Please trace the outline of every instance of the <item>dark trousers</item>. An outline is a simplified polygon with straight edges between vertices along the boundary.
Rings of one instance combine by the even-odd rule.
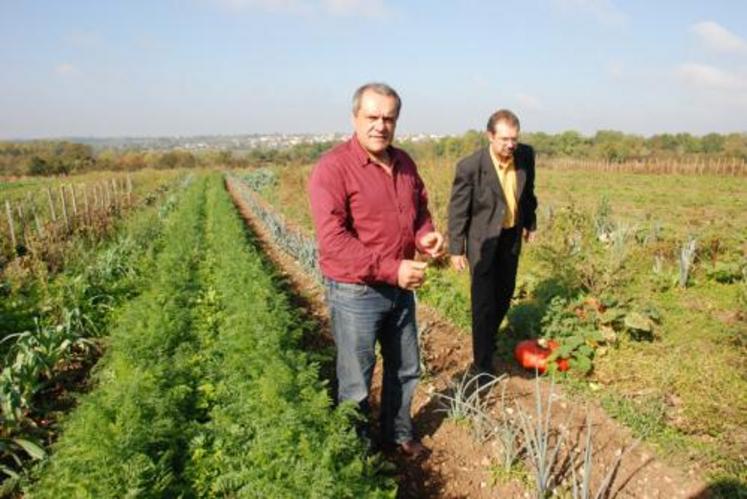
[[[472,269],[471,294],[474,368],[481,372],[493,373],[493,357],[495,349],[495,339],[498,329],[508,310],[515,288],[521,241],[521,230],[515,227],[510,229],[503,229],[498,239],[493,258],[488,261],[483,260],[478,266]]]

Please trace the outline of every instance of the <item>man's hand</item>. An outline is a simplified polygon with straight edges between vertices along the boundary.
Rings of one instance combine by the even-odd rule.
[[[526,243],[532,243],[535,239],[535,235],[536,231],[531,231],[525,228],[524,230],[523,228],[523,238]]]
[[[425,270],[427,266],[427,262],[419,262],[412,260],[402,260],[398,270],[398,286],[405,289],[412,290],[419,288],[423,284],[425,277]]]
[[[422,236],[419,242],[421,246],[430,257],[437,258],[443,254],[444,238],[440,232],[434,231]]]
[[[451,255],[450,259],[452,267],[458,272],[463,271],[468,265],[467,258],[463,255]]]

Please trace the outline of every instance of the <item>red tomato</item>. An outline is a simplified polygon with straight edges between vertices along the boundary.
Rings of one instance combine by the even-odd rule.
[[[540,373],[544,373],[547,368],[547,358],[559,345],[553,340],[542,341],[547,345],[544,348],[537,339],[531,339],[529,340],[524,340],[518,343],[515,350],[515,357],[518,363],[526,369],[532,370],[536,368]],[[558,370],[565,371],[570,367],[567,359],[558,359],[556,362]]]

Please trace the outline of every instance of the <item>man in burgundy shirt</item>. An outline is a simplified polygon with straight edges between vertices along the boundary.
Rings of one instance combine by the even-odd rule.
[[[359,428],[359,434],[368,441],[369,392],[375,361],[375,342],[379,341],[384,364],[380,422],[383,442],[396,445],[407,455],[416,456],[425,452],[414,433],[410,412],[411,400],[420,374],[414,292],[424,281],[426,263],[414,261],[416,250],[433,257],[442,253],[443,236],[434,229],[428,209],[426,190],[413,161],[405,152],[391,145],[401,105],[401,99],[391,87],[380,83],[369,83],[359,88],[353,96],[353,137],[325,154],[313,170],[309,184],[311,207],[319,249],[319,263],[325,278],[326,295],[337,352],[338,400],[356,402],[366,420]]]

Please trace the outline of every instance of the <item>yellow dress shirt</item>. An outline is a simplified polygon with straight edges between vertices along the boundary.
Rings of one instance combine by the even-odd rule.
[[[502,228],[510,228],[516,226],[518,205],[517,194],[516,171],[513,157],[507,163],[502,163],[495,155],[491,147],[488,147],[492,161],[497,173],[506,201],[507,208],[502,223]]]

